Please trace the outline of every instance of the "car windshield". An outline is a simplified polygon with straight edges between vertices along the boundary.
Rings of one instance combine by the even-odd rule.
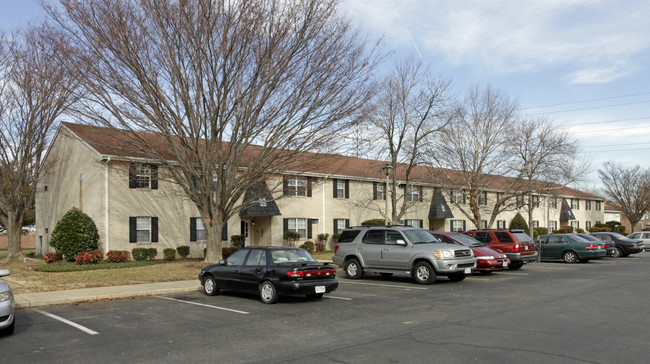
[[[452,238],[458,241],[459,241],[465,245],[472,247],[476,247],[485,246],[485,244],[467,235],[459,233],[455,233],[448,235]]]
[[[437,238],[427,231],[423,229],[414,229],[410,230],[403,230],[402,232],[406,237],[412,244],[418,244],[437,243],[441,243],[441,240]]]
[[[290,263],[313,263],[317,262],[308,252],[302,249],[288,248],[286,249],[282,249],[272,250],[271,254],[273,262],[277,264]]]

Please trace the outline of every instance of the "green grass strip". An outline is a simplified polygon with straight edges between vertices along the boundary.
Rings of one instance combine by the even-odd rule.
[[[107,269],[117,269],[138,267],[149,266],[159,264],[163,264],[163,262],[157,261],[130,261],[122,263],[113,263],[105,261],[102,261],[95,264],[89,264],[79,265],[74,262],[60,262],[40,265],[33,269],[40,272],[70,272],[83,271]]]

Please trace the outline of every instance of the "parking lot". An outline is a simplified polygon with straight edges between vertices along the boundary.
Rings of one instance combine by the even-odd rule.
[[[418,285],[407,277],[381,278],[372,274],[361,280],[347,280],[339,268],[339,289],[321,300],[285,299],[274,305],[263,305],[256,296],[230,293],[207,298],[201,292],[115,301],[18,310],[16,331],[13,336],[0,338],[0,361],[13,363],[94,361],[99,362],[266,362],[424,362],[577,363],[646,362],[650,320],[646,312],[650,296],[650,253],[642,253],[626,258],[607,258],[585,264],[537,263],[525,266],[521,270],[496,273],[489,276],[472,276],[461,282],[450,282],[443,277],[431,286]]]

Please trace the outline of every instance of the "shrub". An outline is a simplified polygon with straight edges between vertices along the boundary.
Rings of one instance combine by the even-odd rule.
[[[321,252],[325,250],[325,246],[326,244],[322,242],[318,242],[316,243],[315,244],[315,251],[317,252]]]
[[[286,243],[288,243],[289,246],[293,246],[293,242],[294,243],[301,238],[301,236],[298,232],[290,231],[286,231],[283,236],[284,239]]]
[[[565,233],[573,233],[573,228],[574,227],[566,225],[568,226],[561,226],[560,229],[554,231],[554,233],[562,234]]]
[[[340,236],[340,234],[336,233],[334,234],[332,234],[331,240],[332,244],[336,244],[337,243]]]
[[[222,259],[226,259],[227,258],[239,249],[240,248],[232,247],[223,247],[222,250]]]
[[[90,217],[82,211],[76,208],[72,208],[58,221],[52,233],[50,244],[53,247],[68,261],[74,261],[79,252],[83,252],[92,251],[98,249],[99,236],[96,225]]]
[[[512,229],[522,229],[525,231],[529,231],[529,229],[528,225],[523,217],[520,213],[517,213],[513,219],[511,220],[509,228]]]
[[[584,229],[580,228],[578,228],[577,230],[576,228],[576,233],[585,233]]]
[[[315,247],[313,242],[309,240],[308,241],[304,241],[306,242],[299,247],[310,253],[312,253],[313,252]]]
[[[89,264],[95,264],[99,261],[103,260],[103,252],[98,250],[94,250],[94,251],[85,252],[81,252],[76,255],[75,261],[78,265]]]
[[[111,250],[106,253],[106,261],[114,263],[123,263],[129,260],[129,252],[127,251],[115,251]]]
[[[176,256],[176,250],[172,248],[167,248],[163,250],[164,260],[169,261],[171,261],[175,260]]]
[[[57,262],[62,260],[62,257],[60,253],[56,252],[50,252],[43,255],[44,261],[49,264],[50,263],[52,263]]]
[[[176,248],[176,250],[178,254],[181,258],[185,258],[189,255],[190,251],[190,247],[188,246],[180,246]]]
[[[549,233],[549,232],[548,228],[544,227],[537,227],[539,228],[535,228],[534,231],[537,235],[535,236],[544,235],[545,235]]]
[[[361,223],[362,226],[384,226],[386,223],[384,219],[369,219],[371,220],[367,220]]]
[[[156,248],[134,248],[131,252],[132,255],[134,260],[138,261],[149,260],[153,260],[157,256],[157,252]]]
[[[148,248],[147,251],[147,259],[150,260],[154,260],[157,256],[158,253],[156,248]]]
[[[318,234],[317,237],[317,243],[327,243],[329,236],[329,234],[325,233],[323,234]]]
[[[245,236],[241,235],[232,235],[231,238],[231,243],[233,247],[240,248],[244,247],[245,241]]]

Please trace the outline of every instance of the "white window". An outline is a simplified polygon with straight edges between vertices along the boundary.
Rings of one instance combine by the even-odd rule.
[[[346,227],[346,219],[342,218],[337,218],[339,219],[334,219],[334,233],[337,234],[341,234]]]
[[[588,232],[589,230],[592,226],[592,225],[591,221],[586,221],[586,223],[585,227]]]
[[[506,227],[506,221],[504,220],[497,220],[497,229],[505,229]]]
[[[533,195],[531,196],[532,200],[532,206],[535,207],[539,207],[539,195]]]
[[[539,227],[539,221],[537,220],[533,220],[532,225],[533,228],[535,229]]]
[[[481,224],[483,229],[487,229],[488,227],[488,221],[486,220],[482,220],[482,223]]]
[[[260,207],[267,207],[267,204],[266,197],[260,197],[259,199],[259,203]]]
[[[375,182],[373,185],[374,191],[373,195],[375,200],[385,200],[385,196],[384,192],[385,188],[385,184],[380,182]]]
[[[336,180],[336,196],[334,197],[340,198],[344,198],[345,196],[345,180],[337,179]]]
[[[596,210],[600,211],[601,210],[602,202],[600,201],[596,201],[596,205],[595,203],[596,207],[595,205]]]
[[[463,232],[465,229],[465,221],[463,220],[451,220],[451,231],[454,232]]]
[[[557,199],[555,198],[549,198],[549,208],[557,209],[555,208],[557,208]]]
[[[585,200],[585,209],[587,210],[591,210],[591,202],[593,201],[589,200]]]
[[[579,229],[579,221],[571,221],[571,226],[574,232],[578,230],[576,229]]]
[[[548,225],[549,231],[549,232],[553,232],[553,231],[557,230],[557,221],[549,221],[549,227]]]
[[[486,205],[487,203],[487,191],[481,191],[479,195],[479,199],[478,201],[479,205]]]
[[[135,188],[148,189],[150,185],[151,171],[151,166],[147,164],[135,164]]]
[[[516,206],[518,207],[522,207],[524,204],[524,196],[522,195],[517,195],[516,198]]]
[[[196,240],[199,241],[203,241],[207,240],[207,237],[206,232],[204,226],[203,220],[197,217],[196,222]]]
[[[407,199],[410,202],[416,202],[420,201],[420,186],[418,186],[410,185],[408,194]]]
[[[459,190],[454,190],[452,193],[452,200],[451,202],[456,204],[460,204],[464,203],[464,197],[463,193]]]
[[[408,226],[420,228],[420,220],[416,219],[405,219],[407,220],[403,220],[403,225]]]
[[[290,218],[286,220],[288,220],[288,224],[287,226],[289,231],[291,231],[298,232],[301,236],[302,238],[307,237],[307,219],[305,218]]]
[[[577,199],[571,198],[571,208],[574,209],[579,209],[579,199]]]
[[[151,217],[136,217],[136,242],[151,242]]]
[[[295,176],[289,176],[287,179],[287,192],[286,190],[288,196],[307,196],[307,178],[303,177]]]

